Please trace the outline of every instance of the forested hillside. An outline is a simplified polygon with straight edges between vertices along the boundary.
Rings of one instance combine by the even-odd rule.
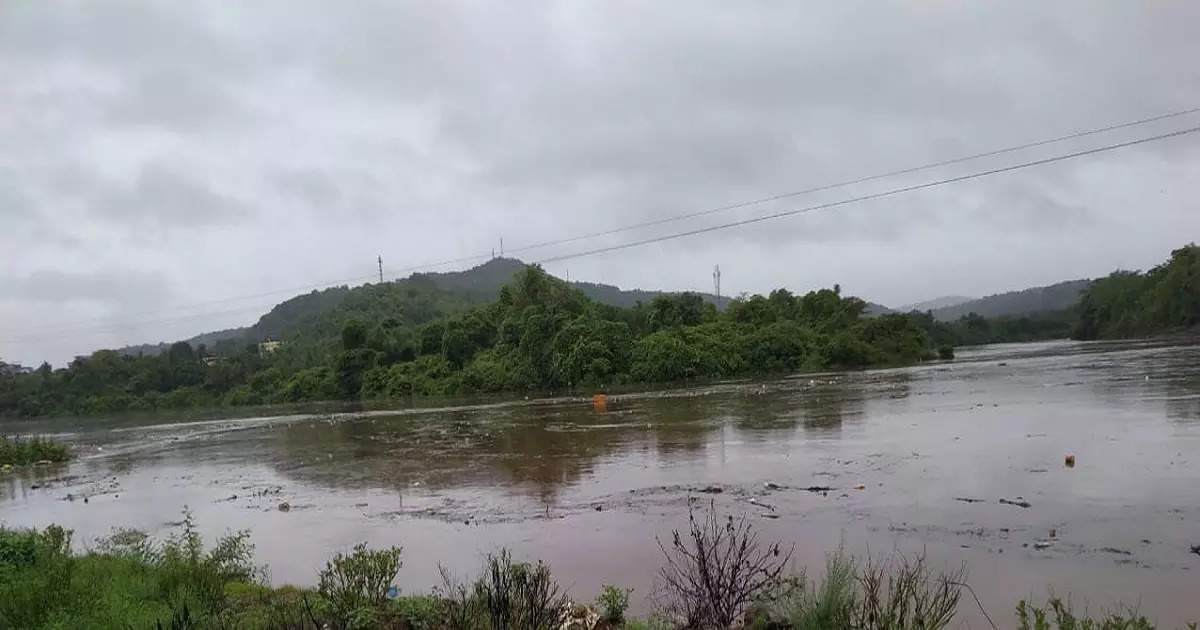
[[[434,317],[460,312],[472,306],[496,300],[504,286],[526,267],[526,263],[510,258],[496,258],[464,271],[416,273],[407,278],[378,284],[368,284],[356,287],[340,286],[314,291],[291,298],[275,306],[252,326],[201,334],[184,341],[195,348],[204,345],[215,354],[228,355],[247,343],[256,343],[265,339],[289,340],[294,337],[316,333],[326,336],[336,336],[346,313],[364,311],[367,318],[375,317],[380,309],[411,323],[420,323]],[[674,293],[637,289],[627,290],[611,285],[587,282],[573,282],[569,285],[598,303],[630,309],[640,302],[648,303],[656,297]],[[117,352],[133,356],[162,354],[170,348],[170,342],[122,347]],[[700,293],[705,302],[717,305],[717,296]],[[722,296],[719,307],[723,310],[732,299]]]
[[[1142,336],[1176,331],[1200,325],[1200,247],[1190,244],[1172,252],[1168,261],[1145,272],[1117,271],[1095,282],[1084,292],[1079,307],[1079,319],[1073,336],[1080,339],[1103,339]]]
[[[722,313],[698,294],[663,295],[629,309],[600,303],[536,267],[528,267],[487,304],[476,304],[436,287],[423,277],[351,290],[335,289],[289,300],[268,315],[293,326],[295,331],[277,352],[263,356],[245,343],[222,357],[180,341],[162,355],[136,357],[101,350],[56,371],[45,365],[31,375],[14,375],[0,380],[0,415],[82,414],[197,406],[240,405],[336,399],[348,400],[506,391],[559,391],[573,387],[602,388],[615,385],[720,378],[742,374],[909,364],[934,355],[929,337],[913,316],[897,314],[863,318],[864,301],[826,289],[796,296],[785,290],[733,301]]]

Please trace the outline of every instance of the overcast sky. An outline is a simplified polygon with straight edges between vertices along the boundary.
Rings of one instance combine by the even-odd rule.
[[[784,2],[250,2],[0,2],[0,359],[34,365],[122,344],[180,339],[209,330],[248,324],[298,286],[370,276],[381,253],[387,276],[409,266],[533,243],[710,208],[1200,105],[1200,3],[1192,2]],[[1156,264],[1174,247],[1200,238],[1200,133],[1139,147],[745,227],[546,265],[552,273],[631,288],[711,290],[712,265],[721,264],[725,294],[830,286],[892,306],[949,294],[979,295]],[[1068,143],[519,254],[530,260],[819,203],[1200,124],[1196,114]]]

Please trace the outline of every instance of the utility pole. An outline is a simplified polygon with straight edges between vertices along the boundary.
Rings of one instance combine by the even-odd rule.
[[[721,273],[719,265],[714,265],[713,276],[714,288],[716,296],[716,305],[718,309],[720,308],[721,292]]]
[[[379,281],[381,284],[385,281],[383,279],[382,258],[380,254],[378,257]]]
[[[500,253],[500,257],[504,257],[504,250],[503,237],[500,237],[499,242]]]

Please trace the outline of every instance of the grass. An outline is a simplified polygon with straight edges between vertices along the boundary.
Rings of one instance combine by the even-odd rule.
[[[1052,596],[1045,607],[1032,606],[1024,600],[1020,601],[1016,608],[1019,630],[1155,630],[1155,626],[1134,609],[1126,609],[1106,613],[1097,618],[1076,614],[1069,602]],[[1197,630],[1197,623],[1189,623],[1186,627],[1190,630]]]
[[[458,582],[443,570],[444,586],[426,594],[398,594],[391,584],[402,567],[399,548],[371,549],[361,545],[332,557],[318,577],[318,588],[270,587],[265,582],[265,571],[253,564],[253,548],[245,531],[228,534],[205,546],[190,514],[187,510],[177,531],[159,543],[134,530],[117,530],[90,552],[72,553],[70,532],[54,525],[40,531],[0,529],[0,630],[11,628],[47,629],[92,628],[252,630],[362,630],[378,628],[397,630],[520,630],[568,627],[561,623],[569,610],[578,620],[581,607],[567,602],[546,564],[514,562],[506,550],[488,556],[477,578]],[[859,562],[839,550],[827,556],[824,576],[814,581],[801,572],[776,580],[750,608],[743,627],[761,630],[936,630],[947,626],[956,611],[962,571],[940,573],[928,570],[922,558],[895,556],[884,562]],[[1155,630],[1155,626],[1134,611],[1122,611],[1095,618],[1075,614],[1065,602],[1052,597],[1044,608],[1022,601],[1016,608],[1019,630]],[[629,590],[607,586],[591,616],[600,619],[595,629],[668,630],[683,628],[679,619],[658,615],[643,619],[624,619]]]
[[[0,466],[20,466],[33,464],[44,461],[55,462],[63,462],[70,459],[70,450],[65,446],[37,436],[25,439],[18,437],[0,436]]]

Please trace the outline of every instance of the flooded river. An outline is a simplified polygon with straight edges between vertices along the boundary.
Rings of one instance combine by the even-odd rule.
[[[905,369],[819,375],[610,397],[607,413],[593,411],[590,397],[416,409],[163,423],[162,419],[24,423],[2,429],[53,433],[76,445],[81,457],[69,465],[0,477],[0,522],[12,526],[67,525],[83,546],[121,525],[164,536],[188,505],[206,536],[250,528],[259,562],[270,565],[272,581],[310,584],[329,555],[361,541],[404,546],[403,588],[425,590],[438,582],[438,562],[463,575],[475,572],[484,553],[506,545],[520,558],[545,560],[576,599],[591,599],[605,582],[633,587],[635,608],[644,612],[660,556],[654,539],[686,524],[688,496],[714,500],[719,511],[750,515],[763,538],[796,543],[796,567],[820,568],[824,553],[840,544],[855,555],[924,552],[935,568],[968,566],[968,579],[993,617],[1008,622],[1017,599],[1054,591],[1094,610],[1123,600],[1167,625],[1200,617],[1200,556],[1188,551],[1200,542],[1200,347],[1145,342],[1055,343],[994,346],[962,351],[958,360]],[[961,627],[984,627],[973,599],[961,604]],[[1076,455],[1075,467],[1064,466],[1065,454]]]

